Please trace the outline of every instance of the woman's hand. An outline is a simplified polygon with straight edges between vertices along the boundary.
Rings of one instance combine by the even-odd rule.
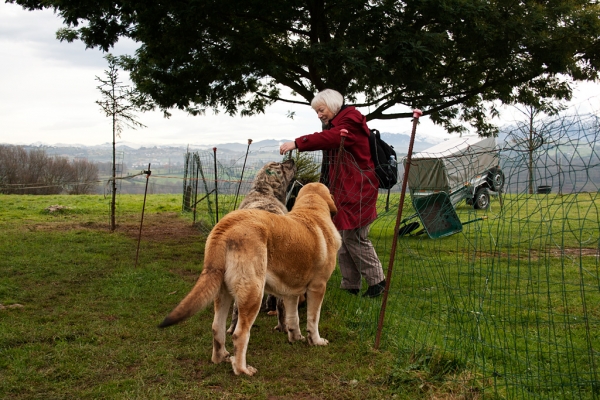
[[[295,142],[291,141],[293,142],[289,142],[283,143],[280,147],[280,155],[283,155],[289,151],[296,149],[296,145]]]

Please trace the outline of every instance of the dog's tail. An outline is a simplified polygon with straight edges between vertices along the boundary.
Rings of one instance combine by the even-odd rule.
[[[192,316],[199,311],[207,307],[216,298],[218,294],[224,279],[225,267],[225,255],[223,249],[214,249],[218,251],[212,252],[214,256],[216,252],[221,257],[212,258],[208,263],[205,259],[205,266],[195,285],[185,298],[171,311],[159,326],[161,329],[178,323]],[[206,251],[210,252],[207,245]]]

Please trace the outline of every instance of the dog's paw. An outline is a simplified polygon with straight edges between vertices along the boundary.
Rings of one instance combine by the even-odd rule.
[[[306,339],[302,334],[298,333],[293,333],[290,331],[288,331],[288,341],[291,343],[298,341],[305,341]]]
[[[273,328],[273,331],[283,332],[284,333],[288,333],[288,330],[286,326],[281,324],[279,324]]]
[[[219,354],[214,354],[212,358],[212,362],[216,364],[223,362],[230,362],[230,353],[226,351],[223,352]]]
[[[316,340],[311,339],[309,335],[309,340],[308,340],[310,345],[321,346],[325,346],[329,344],[328,340],[323,338],[319,338]]]
[[[249,365],[247,365],[246,371],[243,372],[247,374],[247,375],[252,376],[258,372],[257,369]]]
[[[235,356],[232,356],[231,359],[233,371],[235,375],[245,374],[249,376],[252,376],[258,372],[257,369],[249,365],[244,366],[246,367],[241,366],[237,366],[235,360]]]

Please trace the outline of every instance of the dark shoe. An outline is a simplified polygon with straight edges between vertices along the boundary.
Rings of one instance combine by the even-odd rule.
[[[368,289],[364,292],[362,296],[365,297],[374,298],[379,296],[382,295],[385,289],[386,281],[384,280],[379,283],[368,287]]]
[[[343,288],[342,290],[344,290],[353,295],[358,295],[358,294],[360,290],[358,289],[347,289]]]

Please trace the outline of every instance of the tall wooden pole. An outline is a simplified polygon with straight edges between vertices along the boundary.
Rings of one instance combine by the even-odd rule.
[[[410,167],[416,130],[419,118],[422,114],[422,110],[416,109],[413,112],[413,124],[409,147],[405,167],[400,200],[393,238],[386,279],[386,283],[379,317],[376,337],[374,346],[375,350],[379,348],[385,313],[388,295],[391,282],[394,260],[395,262],[395,256],[399,231],[400,222],[402,219],[402,214]]]

